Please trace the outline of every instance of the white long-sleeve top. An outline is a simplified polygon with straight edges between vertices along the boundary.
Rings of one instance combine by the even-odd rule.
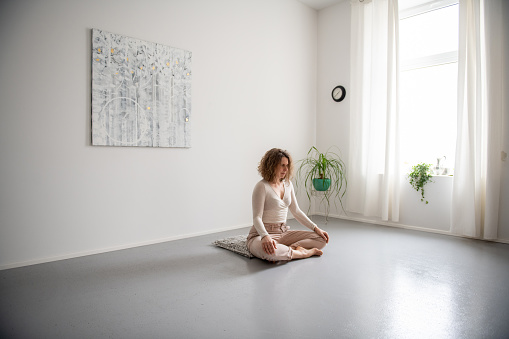
[[[263,223],[282,223],[287,221],[288,207],[297,221],[313,231],[316,226],[298,206],[292,182],[284,182],[284,195],[282,200],[266,180],[263,179],[256,184],[254,188],[252,198],[253,220],[254,227],[262,238],[268,234]]]

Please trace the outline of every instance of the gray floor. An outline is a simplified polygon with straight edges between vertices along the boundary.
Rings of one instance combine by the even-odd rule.
[[[0,337],[15,338],[505,338],[509,337],[509,245],[478,241],[333,219],[325,227],[322,218],[314,219],[331,235],[331,243],[326,247],[324,256],[281,264],[272,264],[256,259],[248,259],[211,245],[212,241],[220,237],[244,233],[247,229],[226,232],[126,250],[16,269],[0,271]],[[289,222],[293,229],[300,228],[293,220]]]

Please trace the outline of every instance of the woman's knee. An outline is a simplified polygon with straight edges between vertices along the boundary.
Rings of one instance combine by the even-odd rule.
[[[309,249],[314,248],[323,249],[327,244],[326,240],[320,236],[301,240],[292,245],[295,246],[300,246]]]
[[[286,246],[281,244],[277,244],[274,254],[269,254],[265,252],[261,244],[257,244],[253,241],[248,248],[251,253],[257,258],[269,261],[284,261],[291,260],[292,253],[292,249]]]
[[[323,249],[327,244],[326,240],[321,237],[318,239],[316,240],[318,240],[320,245],[318,246],[314,246],[319,249]]]

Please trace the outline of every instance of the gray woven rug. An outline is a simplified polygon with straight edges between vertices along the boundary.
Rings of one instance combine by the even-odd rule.
[[[217,240],[211,243],[219,247],[229,250],[233,252],[249,258],[253,258],[254,257],[249,251],[246,244],[247,235],[236,235],[238,236],[233,236],[222,239]]]

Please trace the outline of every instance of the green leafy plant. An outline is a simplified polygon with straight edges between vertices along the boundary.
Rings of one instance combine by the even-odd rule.
[[[328,221],[328,217],[330,210],[330,204],[332,199],[337,209],[337,202],[338,200],[344,212],[343,201],[347,186],[346,167],[340,156],[331,150],[333,147],[329,148],[325,153],[321,153],[314,145],[309,150],[306,158],[298,161],[299,166],[297,172],[297,176],[296,186],[303,185],[309,201],[308,215],[311,207],[311,197],[317,189],[323,192],[321,202],[325,202],[326,211],[325,212],[326,222]]]
[[[409,182],[415,190],[421,193],[421,201],[425,201],[427,205],[429,202],[425,199],[425,195],[424,186],[429,182],[433,182],[431,172],[432,165],[430,164],[421,163],[412,167],[412,172],[408,173]]]

